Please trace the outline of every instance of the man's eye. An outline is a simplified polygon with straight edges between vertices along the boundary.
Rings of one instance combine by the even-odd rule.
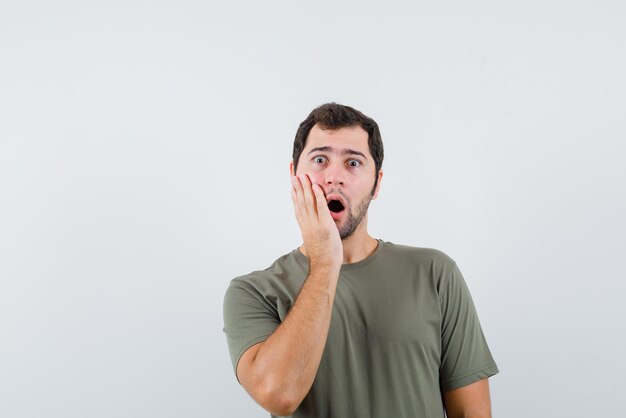
[[[315,157],[313,161],[317,163],[323,163],[325,160],[325,158],[320,156],[316,157]]]
[[[348,164],[352,167],[357,167],[361,165],[360,161],[356,160],[352,159],[354,160],[349,160]]]

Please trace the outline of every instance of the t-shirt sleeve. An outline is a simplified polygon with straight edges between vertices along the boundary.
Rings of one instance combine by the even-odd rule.
[[[499,372],[498,368],[492,356],[484,336],[470,292],[462,275],[456,263],[452,261],[444,270],[440,285],[439,299],[442,315],[440,382],[442,391],[447,391],[471,384],[478,380],[492,376]]]
[[[223,330],[226,335],[232,366],[238,381],[237,372],[237,365],[242,354],[253,345],[267,339],[280,324],[279,315],[275,308],[264,298],[262,294],[251,285],[241,281],[233,280],[226,291],[223,302],[223,313],[224,325]]]

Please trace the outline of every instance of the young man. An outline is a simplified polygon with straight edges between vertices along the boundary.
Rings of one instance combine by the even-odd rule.
[[[350,107],[331,103],[316,108],[300,125],[294,141],[293,160],[290,164],[293,204],[303,240],[300,247],[279,258],[268,268],[235,278],[231,281],[224,298],[224,328],[236,377],[252,398],[273,416],[354,418],[444,418],[444,412],[451,418],[491,418],[488,378],[499,371],[485,340],[469,290],[455,262],[444,253],[435,249],[411,247],[372,238],[367,231],[367,211],[370,201],[378,196],[382,178],[383,146],[377,122]]]

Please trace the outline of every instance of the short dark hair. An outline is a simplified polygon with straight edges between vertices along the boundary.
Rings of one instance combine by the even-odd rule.
[[[352,107],[331,102],[319,106],[312,111],[305,120],[301,122],[295,136],[293,147],[293,153],[294,173],[296,172],[299,158],[305,147],[307,138],[313,126],[317,124],[323,129],[333,130],[348,127],[359,126],[365,130],[368,134],[368,140],[369,150],[375,162],[375,182],[372,191],[375,190],[378,180],[378,175],[383,163],[384,153],[382,140],[379,128],[375,121]]]

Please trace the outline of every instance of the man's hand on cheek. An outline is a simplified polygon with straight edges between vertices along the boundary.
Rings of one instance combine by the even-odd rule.
[[[312,183],[306,174],[291,177],[292,185],[291,195],[294,206],[296,218],[300,227],[303,240],[311,264],[327,266],[340,266],[343,260],[343,248],[338,230],[328,208],[324,192],[320,186]]]

